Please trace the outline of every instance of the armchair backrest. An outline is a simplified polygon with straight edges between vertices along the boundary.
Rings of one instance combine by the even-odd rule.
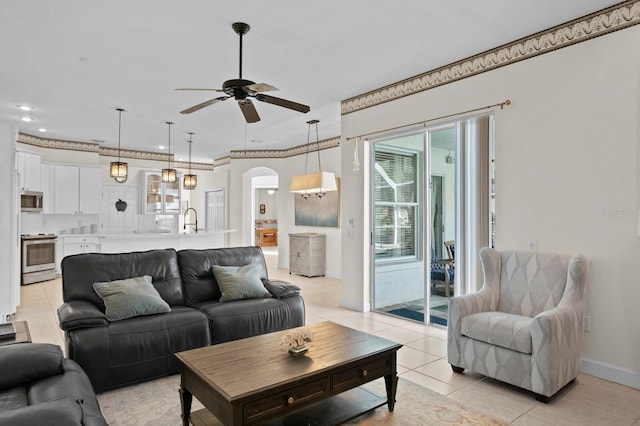
[[[542,312],[556,307],[564,294],[569,276],[569,266],[572,256],[564,254],[518,251],[502,251],[500,255],[500,285],[498,303],[498,311],[530,317],[534,317]]]

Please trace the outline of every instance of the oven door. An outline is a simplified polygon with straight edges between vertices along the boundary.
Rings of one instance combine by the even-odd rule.
[[[45,239],[23,240],[22,267],[22,272],[27,273],[53,269],[55,269],[55,254],[56,238]]]

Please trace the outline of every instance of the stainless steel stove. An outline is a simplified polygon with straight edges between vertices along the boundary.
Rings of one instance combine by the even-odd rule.
[[[21,268],[23,285],[54,279],[56,276],[56,246],[57,236],[54,234],[23,234],[21,237],[22,252]]]

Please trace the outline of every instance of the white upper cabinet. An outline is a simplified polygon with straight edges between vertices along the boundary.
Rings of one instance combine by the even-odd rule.
[[[181,195],[180,190],[181,174],[179,173],[175,183],[163,183],[161,179],[161,172],[151,171],[142,171],[144,179],[141,179],[142,209],[142,214],[160,214],[169,215],[173,214],[178,215],[180,212],[180,199]]]
[[[89,167],[62,165],[54,165],[54,212],[57,214],[100,214],[101,186],[100,176],[101,169],[96,167]]]
[[[19,187],[21,191],[41,191],[41,178],[40,173],[41,163],[41,159],[40,155],[19,151],[17,153],[17,168],[19,176]]]

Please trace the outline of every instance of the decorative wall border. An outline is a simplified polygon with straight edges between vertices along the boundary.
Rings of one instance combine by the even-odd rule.
[[[116,157],[127,158],[131,159],[155,161],[174,161],[174,155],[172,154],[143,151],[122,149],[103,147],[96,143],[81,142],[43,138],[22,133],[18,133],[18,142],[37,147],[63,150],[67,150],[96,153],[101,156]],[[214,168],[214,164],[192,162],[190,168],[198,170],[207,170],[212,171]],[[189,169],[189,162],[174,162],[174,166],[178,168]]]
[[[285,158],[303,154],[315,152],[315,151],[328,149],[340,146],[340,136],[322,140],[286,149],[278,150],[231,150],[230,159],[245,159],[268,158]],[[215,164],[218,164],[217,159]]]
[[[618,4],[523,38],[459,61],[345,100],[341,101],[341,116],[450,83],[559,49],[635,25],[640,24],[640,0],[630,0]]]

